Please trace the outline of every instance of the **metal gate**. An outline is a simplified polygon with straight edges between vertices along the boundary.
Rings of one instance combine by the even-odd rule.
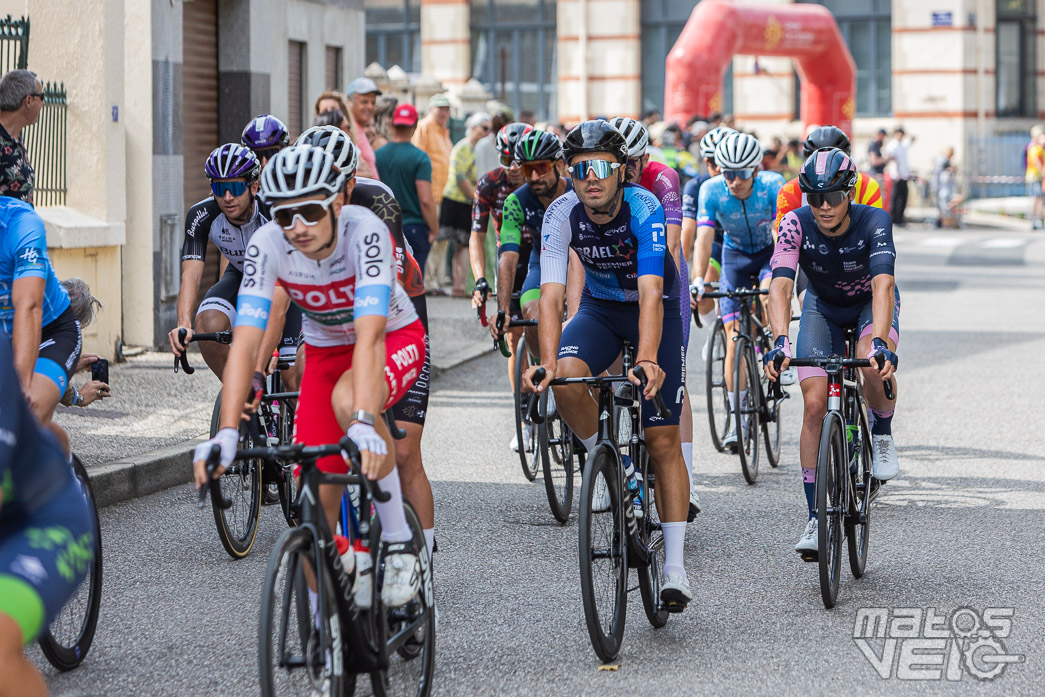
[[[1026,165],[1026,147],[1029,142],[1029,137],[1024,131],[984,137],[969,137],[965,168],[969,173],[968,178],[969,198],[995,198],[1026,195],[1025,173]]]

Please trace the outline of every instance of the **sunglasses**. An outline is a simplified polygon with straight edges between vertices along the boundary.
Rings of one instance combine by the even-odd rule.
[[[280,147],[270,147],[272,148],[258,149],[253,151],[256,156],[259,160],[266,159],[270,159],[280,152]]]
[[[535,161],[533,162],[520,163],[520,167],[525,177],[530,178],[534,173],[538,176],[543,176],[552,170],[552,163],[548,161]]]
[[[225,197],[226,193],[231,193],[233,197],[238,197],[243,195],[247,190],[247,183],[240,181],[217,181],[211,183],[212,193],[216,199],[221,199]]]
[[[743,168],[745,169],[733,170],[729,170],[723,169],[721,173],[727,181],[732,181],[736,179],[747,180],[753,176],[754,172],[754,168]]]
[[[626,167],[628,169],[638,169],[642,164],[642,158],[630,158],[627,160]]]
[[[847,199],[849,191],[836,191],[825,193],[811,193],[807,194],[807,202],[813,208],[820,208],[825,201],[832,207],[836,207],[840,205]]]
[[[502,153],[499,157],[500,164],[505,168],[509,168],[513,165],[514,161],[514,157]]]
[[[608,177],[622,165],[617,162],[611,162],[604,160],[586,160],[573,165],[568,168],[572,178],[576,180],[582,180],[586,179],[589,172],[594,172],[597,179],[604,179]]]
[[[317,224],[325,217],[330,205],[338,194],[335,194],[322,201],[313,201],[297,204],[289,204],[272,208],[271,212],[274,220],[283,230],[291,230],[295,225],[296,219],[300,217],[305,226],[313,226]]]

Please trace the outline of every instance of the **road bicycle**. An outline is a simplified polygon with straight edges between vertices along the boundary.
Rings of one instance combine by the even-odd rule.
[[[101,530],[96,504],[88,475],[78,456],[73,453],[72,464],[75,475],[88,502],[94,523],[93,558],[87,565],[86,576],[76,591],[38,640],[41,649],[48,661],[56,668],[62,671],[72,670],[80,665],[86,657],[94,638],[100,606],[103,576]]]
[[[872,442],[866,404],[863,398],[859,368],[872,366],[869,359],[854,358],[859,337],[855,328],[850,327],[845,330],[846,354],[823,357],[799,357],[790,360],[790,367],[818,367],[828,372],[828,391],[827,412],[822,422],[816,469],[815,500],[818,522],[818,561],[821,595],[825,607],[831,609],[836,603],[839,584],[842,539],[846,537],[850,570],[855,578],[863,577],[866,569],[870,524],[870,514],[878,483],[872,476]],[[886,379],[884,386],[886,398],[894,399],[893,381]],[[879,369],[884,365],[885,355],[877,351],[875,358]],[[779,357],[775,364],[778,370],[784,358]]]
[[[579,551],[581,592],[587,630],[594,652],[604,663],[614,660],[621,648],[626,619],[627,595],[636,588],[629,586],[631,569],[635,569],[641,598],[647,619],[655,629],[667,623],[667,613],[684,609],[661,603],[660,589],[664,558],[664,539],[654,503],[655,480],[642,432],[641,395],[627,380],[630,371],[646,386],[646,377],[642,367],[633,365],[632,347],[625,341],[621,375],[552,379],[551,386],[581,384],[598,389],[599,426],[597,444],[588,455],[582,478],[579,506]],[[670,418],[671,414],[658,393],[651,402],[661,418]],[[626,428],[628,435],[626,450],[631,460],[625,464],[618,440]],[[547,373],[539,367],[532,378],[535,384],[542,381]],[[539,420],[544,416],[535,404],[531,409],[532,418]],[[609,505],[606,509],[598,499],[608,495]],[[614,390],[621,383],[628,383],[624,389]],[[615,409],[621,418],[614,420]]]

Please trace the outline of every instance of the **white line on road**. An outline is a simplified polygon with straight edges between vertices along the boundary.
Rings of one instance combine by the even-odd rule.
[[[992,239],[983,241],[981,245],[983,248],[998,249],[1006,249],[1024,246],[1030,242],[1026,239],[1014,238],[1002,238],[1000,239]]]
[[[954,237],[931,237],[922,241],[922,246],[937,247],[955,247],[963,242],[962,238]]]

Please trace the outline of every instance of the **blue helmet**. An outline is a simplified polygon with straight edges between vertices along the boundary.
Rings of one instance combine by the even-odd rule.
[[[241,145],[233,143],[227,143],[213,150],[208,157],[205,166],[205,172],[207,177],[212,180],[219,179],[226,179],[245,178],[248,183],[257,180],[261,169],[259,161],[255,154],[249,149]]]
[[[280,119],[268,114],[261,114],[250,121],[244,129],[241,136],[241,143],[252,150],[279,148],[285,147],[289,141],[289,132],[286,126]]]

